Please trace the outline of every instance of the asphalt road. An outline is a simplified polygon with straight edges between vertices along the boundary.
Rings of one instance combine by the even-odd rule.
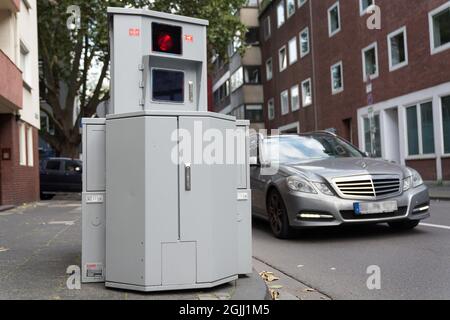
[[[308,230],[299,232],[295,239],[284,241],[275,239],[271,234],[267,223],[259,220],[254,221],[253,236],[254,254],[255,258],[334,299],[450,299],[450,202],[433,202],[431,210],[432,216],[415,230],[406,232],[395,232],[386,225],[366,226],[356,226],[341,228]],[[366,273],[369,266],[379,266],[381,273],[381,290],[368,290],[367,281],[370,275]]]

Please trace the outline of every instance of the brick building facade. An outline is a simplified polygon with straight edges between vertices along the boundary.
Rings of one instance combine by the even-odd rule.
[[[0,205],[16,205],[39,200],[39,155],[38,151],[39,109],[39,92],[36,0],[0,0]]]
[[[262,3],[260,13],[262,59],[266,127],[279,129],[285,132],[302,132],[331,129],[374,156],[410,166],[420,171],[426,180],[450,180],[450,2],[445,0],[418,0],[413,2],[406,0],[281,0],[271,1],[267,0]],[[380,8],[381,29],[369,29],[368,22],[378,22],[372,19]]]

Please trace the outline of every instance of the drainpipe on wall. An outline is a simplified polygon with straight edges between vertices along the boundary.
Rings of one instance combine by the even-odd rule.
[[[313,14],[312,1],[308,1],[309,4],[310,14],[311,29],[310,36],[311,46],[312,68],[312,73],[313,96],[314,118],[314,130],[317,131],[318,129],[318,109],[317,111],[318,106],[317,99],[316,76],[315,59],[314,38],[314,29]]]

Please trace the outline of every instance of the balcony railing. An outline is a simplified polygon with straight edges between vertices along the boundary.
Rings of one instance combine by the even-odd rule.
[[[0,103],[14,110],[17,109],[21,109],[23,104],[23,87],[22,72],[17,67],[1,49],[0,51]]]

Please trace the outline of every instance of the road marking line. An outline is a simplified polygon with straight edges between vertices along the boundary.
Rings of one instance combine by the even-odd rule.
[[[50,225],[60,225],[71,226],[75,224],[75,221],[54,221],[47,223]]]
[[[420,226],[430,227],[434,228],[438,228],[448,230],[450,230],[450,226],[438,225],[433,224],[421,223]]]

